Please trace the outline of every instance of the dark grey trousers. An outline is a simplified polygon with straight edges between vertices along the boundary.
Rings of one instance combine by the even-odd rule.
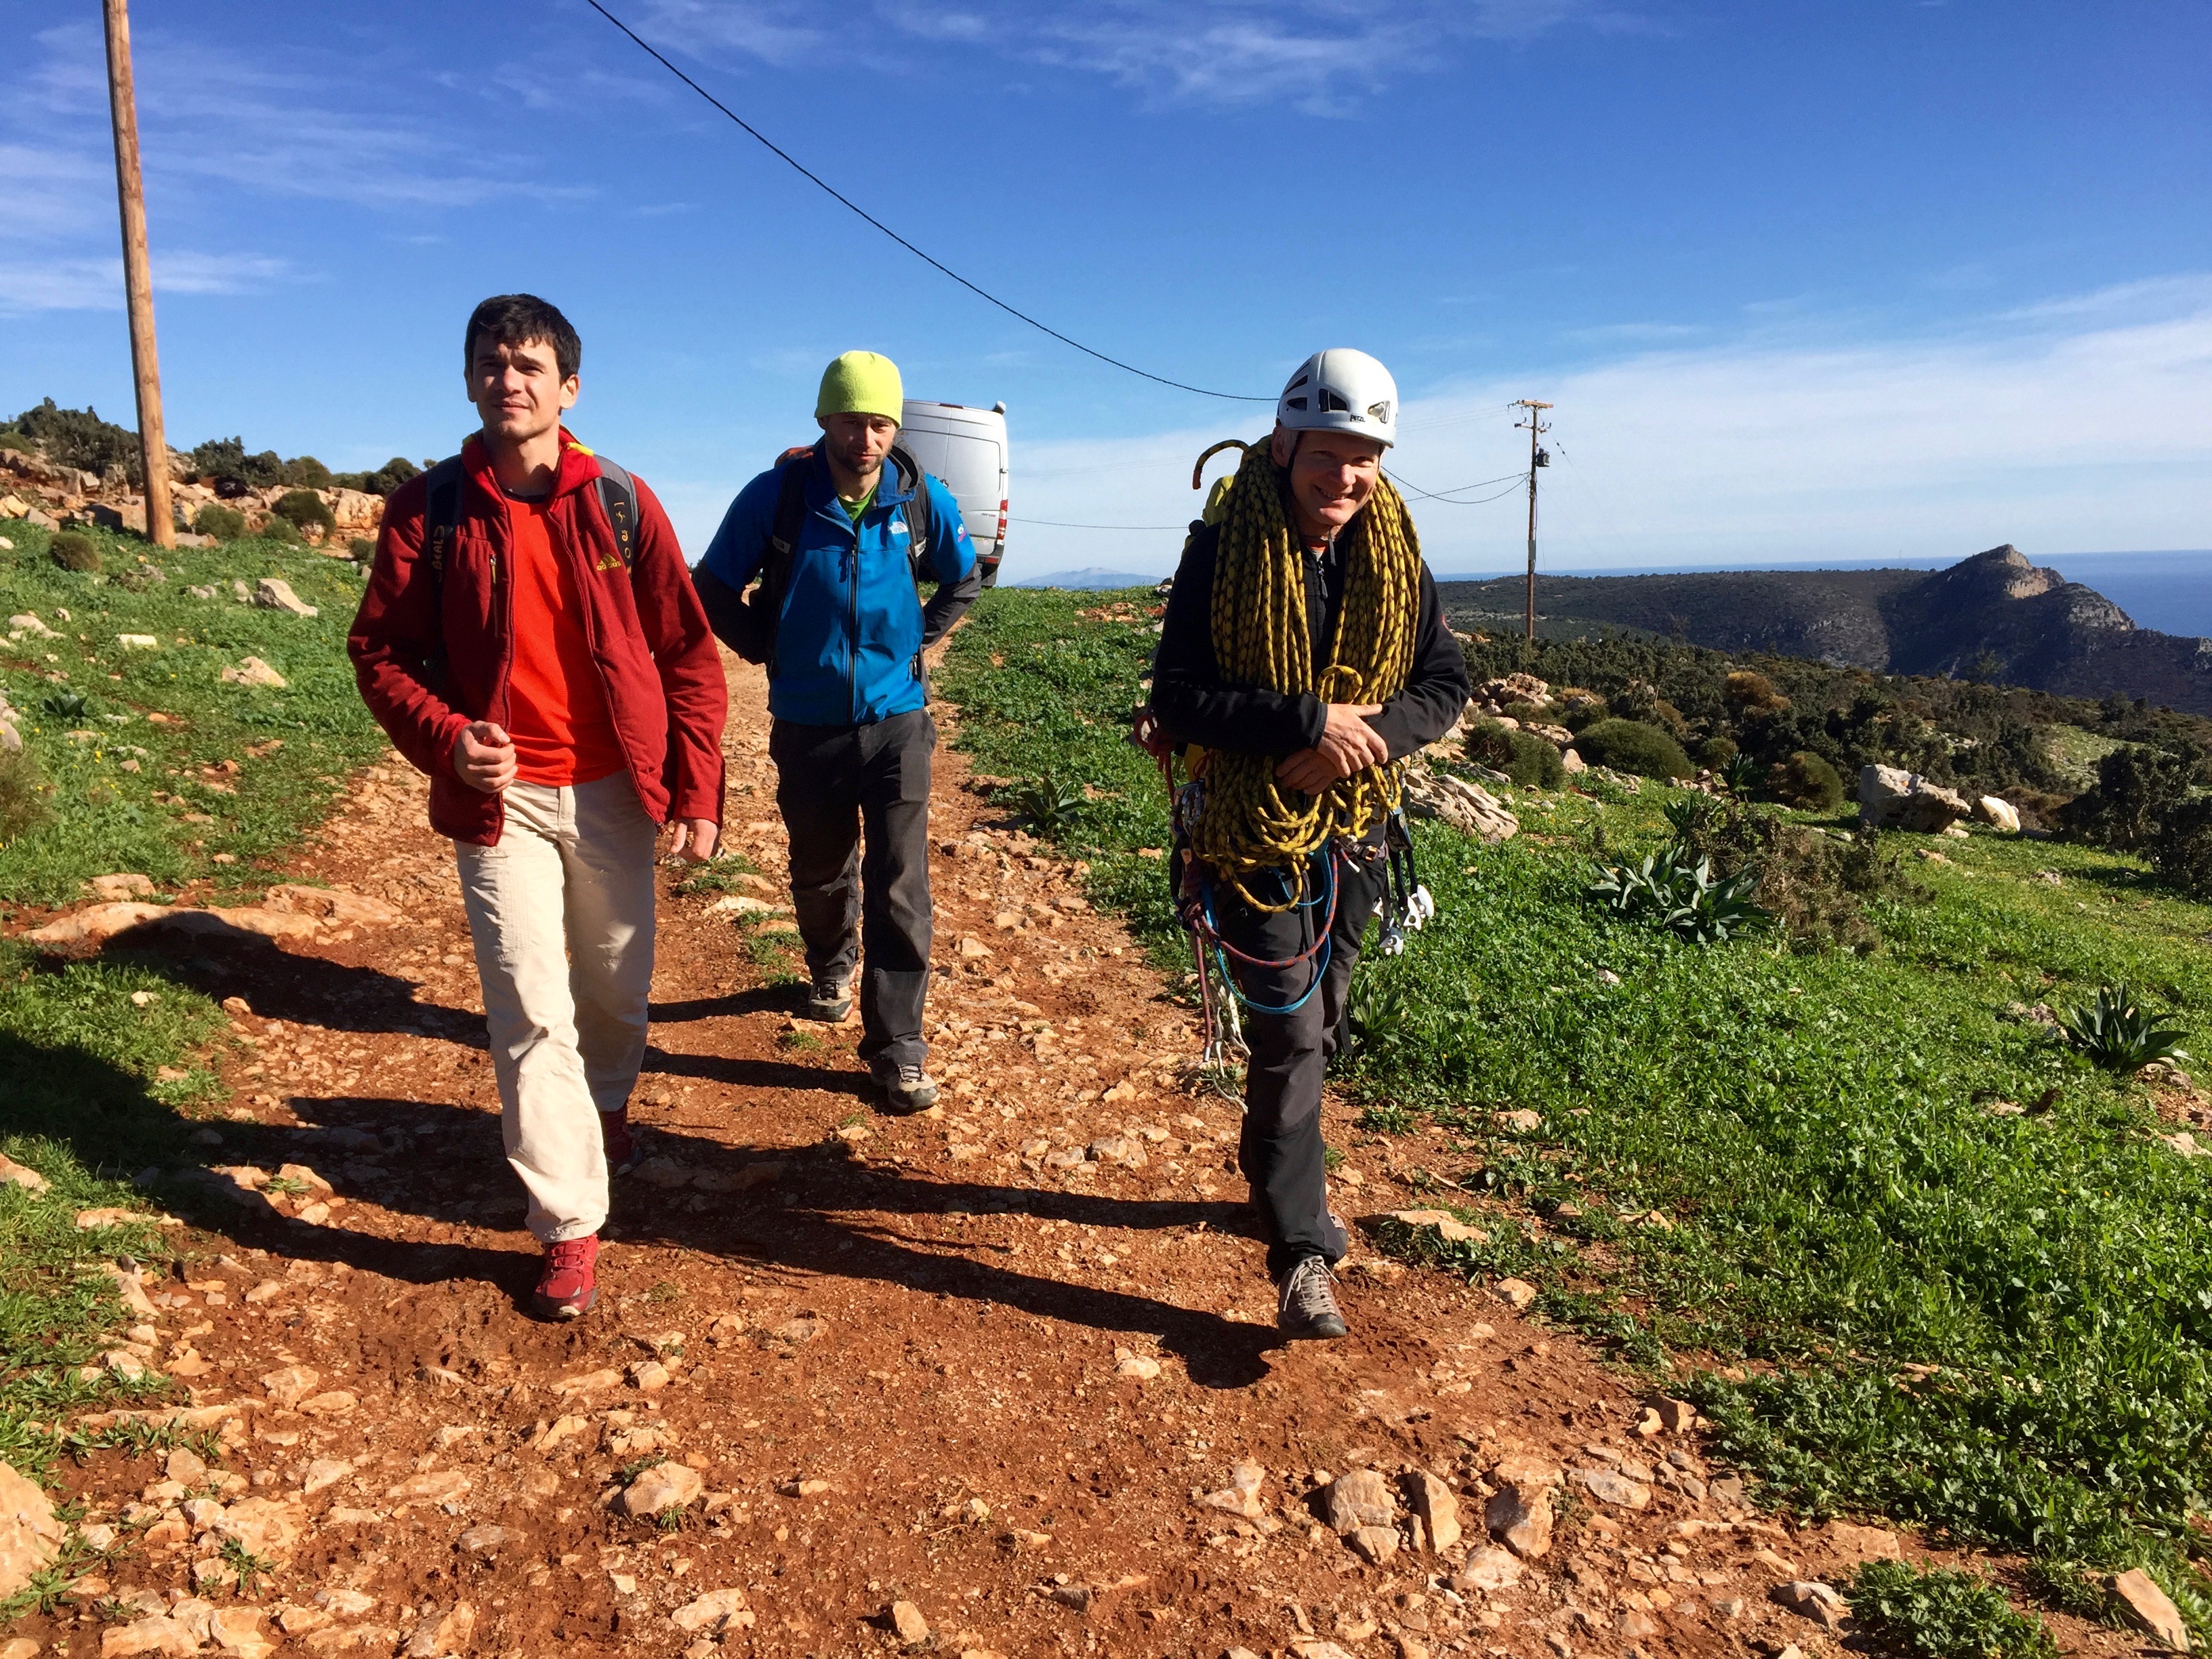
[[[915,710],[868,725],[826,726],[775,720],[769,750],[778,769],[777,803],[787,830],[793,901],[811,978],[848,975],[864,956],[859,1000],[864,1027],[859,1057],[871,1066],[924,1065],[928,1050],[921,1033],[932,943],[932,908],[927,866],[927,814],[935,727],[926,710]]]
[[[1328,1215],[1321,1112],[1324,1069],[1338,1046],[1349,983],[1368,927],[1387,895],[1388,863],[1338,860],[1338,897],[1325,968],[1316,957],[1287,968],[1265,969],[1228,957],[1238,986],[1253,1004],[1241,1010],[1249,1049],[1239,1163],[1267,1228],[1267,1271],[1277,1279],[1307,1255],[1321,1255],[1333,1263],[1346,1255],[1348,1240]],[[1248,956],[1279,962],[1307,950],[1327,913],[1327,902],[1285,912],[1258,911],[1216,890],[1215,926],[1224,942]],[[1263,1012],[1285,1006],[1305,1000],[1289,1014]],[[1319,966],[1322,982],[1306,996]]]

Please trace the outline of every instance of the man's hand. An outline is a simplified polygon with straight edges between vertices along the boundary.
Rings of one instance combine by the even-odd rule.
[[[484,793],[498,793],[514,781],[518,767],[517,753],[509,735],[495,722],[476,721],[465,729],[452,751],[453,769],[462,782]]]
[[[712,857],[718,841],[718,827],[714,820],[702,817],[675,820],[669,856],[694,863],[704,862]]]
[[[1317,744],[1284,758],[1275,770],[1279,786],[1309,794],[1316,794],[1334,782],[1370,767],[1383,764],[1389,758],[1386,742],[1367,722],[1367,717],[1381,712],[1382,705],[1331,704],[1328,706],[1325,729]]]

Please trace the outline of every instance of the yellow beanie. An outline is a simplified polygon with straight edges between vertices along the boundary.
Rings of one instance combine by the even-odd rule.
[[[846,412],[884,416],[896,422],[902,422],[902,381],[898,368],[889,358],[874,352],[857,350],[842,353],[828,366],[821,382],[816,412],[817,418]]]

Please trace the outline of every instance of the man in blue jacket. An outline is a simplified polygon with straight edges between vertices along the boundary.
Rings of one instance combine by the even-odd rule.
[[[981,591],[975,551],[951,491],[893,452],[904,401],[898,368],[878,353],[844,353],[824,371],[815,414],[824,439],[753,479],[738,495],[693,576],[715,633],[740,654],[769,666],[770,754],[778,769],[777,801],[787,830],[792,896],[811,981],[807,1015],[833,1022],[850,1014],[855,960],[863,960],[860,1057],[896,1111],[921,1111],[936,1100],[921,1030],[932,940],[927,817],[936,730],[927,711],[921,653],[951,627]],[[937,586],[926,606],[917,584],[927,578]]]

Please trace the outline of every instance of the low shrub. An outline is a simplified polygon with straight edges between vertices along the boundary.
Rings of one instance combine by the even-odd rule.
[[[1464,747],[1470,760],[1504,774],[1517,786],[1548,788],[1556,787],[1565,780],[1564,766],[1558,751],[1548,742],[1527,732],[1507,728],[1493,720],[1484,719],[1471,722],[1464,730]]]
[[[1695,769],[1674,738],[1658,727],[1638,720],[1614,717],[1598,721],[1578,732],[1576,747],[1585,761],[1656,780],[1692,777]]]
[[[200,508],[193,521],[195,532],[224,542],[238,539],[246,533],[246,526],[244,515],[234,508],[217,503],[209,503]]]
[[[337,522],[332,508],[312,489],[301,488],[289,490],[277,501],[271,510],[277,519],[289,521],[295,529],[304,532],[310,525],[319,526],[326,537],[336,532]]]
[[[1879,934],[1865,911],[1869,899],[1924,900],[1929,895],[1905,875],[1900,860],[1883,850],[1877,832],[1861,830],[1847,842],[1737,799],[1723,803],[1703,799],[1688,803],[1680,821],[1669,811],[1678,842],[1689,855],[1709,860],[1723,874],[1754,867],[1759,873],[1759,902],[1795,945],[1811,950],[1840,945],[1867,953],[1879,942]]]
[[[55,533],[49,544],[49,556],[63,569],[83,573],[98,572],[101,568],[100,554],[92,538],[78,532],[65,531]]]
[[[1776,764],[1770,775],[1770,787],[1778,799],[1795,808],[1831,812],[1841,805],[1845,798],[1844,785],[1835,768],[1824,758],[1809,751],[1799,750]]]
[[[58,408],[51,397],[38,406],[22,412],[10,423],[15,429],[43,447],[50,457],[64,465],[100,474],[112,466],[120,468],[134,483],[141,472],[137,433],[101,419],[90,406],[80,410]]]
[[[2212,902],[2212,799],[2197,799],[2171,809],[2164,816],[2149,854],[2154,870],[2165,883],[2191,898]]]
[[[1694,752],[1694,758],[1700,766],[1718,772],[1723,771],[1740,752],[1737,744],[1728,736],[1715,734],[1700,742]]]
[[[1975,1573],[1933,1566],[1923,1571],[1905,1561],[1876,1559],[1860,1565],[1850,1587],[1847,1599],[1855,1622],[1879,1649],[1918,1659],[2057,1659],[2058,1649],[2041,1620],[2013,1608],[2001,1587]]]
[[[48,785],[35,756],[27,750],[0,748],[0,843],[9,842],[52,822],[52,811],[47,800]]]
[[[1018,781],[1008,787],[1000,798],[1036,835],[1053,839],[1068,825],[1087,799],[1080,784],[1048,771],[1035,778]]]
[[[1787,708],[1790,700],[1778,692],[1765,675],[1752,670],[1736,670],[1728,673],[1723,683],[1723,695],[1728,703],[1740,712],[1774,712]]]
[[[1564,698],[1560,699],[1565,711],[1559,718],[1559,723],[1571,732],[1577,733],[1611,717],[1610,707],[1603,698],[1583,694],[1589,701],[1577,702]]]
[[[422,470],[406,458],[395,456],[374,471],[334,474],[331,480],[331,485],[387,496],[402,484],[419,474]]]
[[[356,536],[349,539],[348,547],[356,562],[367,565],[373,561],[376,545],[372,539]]]
[[[254,534],[262,538],[290,544],[304,544],[304,538],[295,525],[289,519],[280,515],[272,515]]]
[[[2058,815],[2060,832],[2066,837],[2126,851],[2143,848],[2158,834],[2163,817],[2187,799],[2195,764],[2192,757],[2171,750],[2129,743],[2110,751],[2099,759],[2097,785],[2069,803]]]
[[[312,455],[290,459],[283,464],[280,483],[309,490],[331,487],[334,476],[325,465]]]

